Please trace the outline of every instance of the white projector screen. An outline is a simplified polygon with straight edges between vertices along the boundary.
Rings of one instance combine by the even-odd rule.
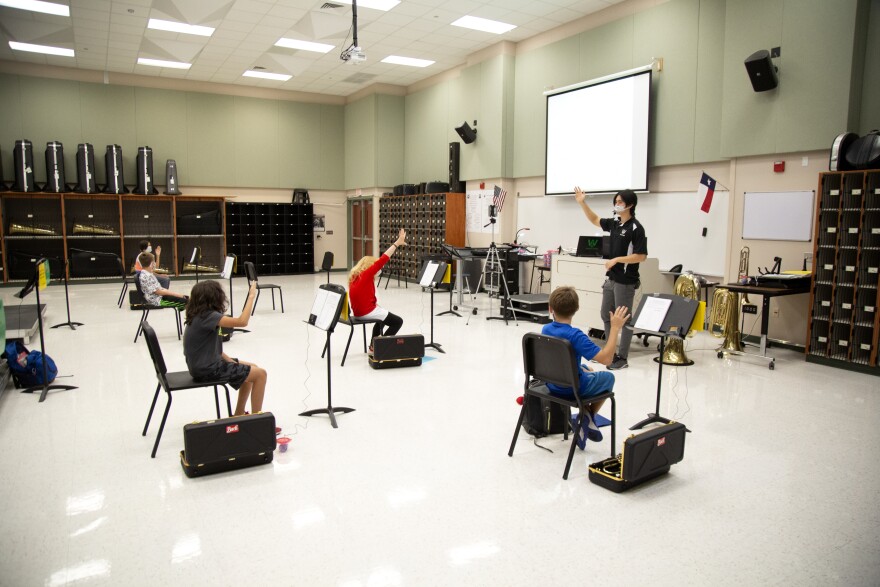
[[[547,96],[546,152],[545,193],[549,195],[571,194],[578,185],[584,192],[605,193],[627,189],[647,191],[650,95],[652,70],[645,71],[568,90],[564,89]]]

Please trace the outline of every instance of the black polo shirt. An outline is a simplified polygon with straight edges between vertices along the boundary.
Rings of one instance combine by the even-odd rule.
[[[603,230],[610,233],[610,247],[606,250],[608,254],[605,258],[609,259],[636,254],[642,254],[647,255],[647,240],[644,228],[636,219],[632,218],[622,225],[617,218],[601,218],[600,225]],[[625,284],[636,284],[639,280],[639,263],[616,263],[606,274],[613,282]]]

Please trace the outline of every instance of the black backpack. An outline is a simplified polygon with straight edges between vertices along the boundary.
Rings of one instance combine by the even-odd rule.
[[[553,434],[563,433],[570,411],[563,405],[532,395],[526,395],[523,400],[525,407],[525,414],[522,425],[523,429],[530,435],[536,438],[541,438]]]

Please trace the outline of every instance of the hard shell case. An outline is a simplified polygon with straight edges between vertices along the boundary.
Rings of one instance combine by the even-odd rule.
[[[673,422],[637,435],[633,435],[626,439],[622,454],[589,465],[588,476],[591,482],[617,493],[625,491],[633,487],[667,473],[672,465],[683,460],[686,428],[684,424]]]
[[[274,415],[270,411],[256,414],[192,423],[184,426],[184,450],[180,452],[181,464],[188,477],[200,476],[272,462],[276,446],[275,423]]]

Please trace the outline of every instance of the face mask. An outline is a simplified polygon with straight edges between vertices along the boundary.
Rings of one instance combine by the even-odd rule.
[[[616,214],[618,214],[622,212],[626,209],[626,205],[616,205],[612,208]]]
[[[148,246],[145,250],[145,252],[150,253],[152,252],[152,247],[148,245]]]

